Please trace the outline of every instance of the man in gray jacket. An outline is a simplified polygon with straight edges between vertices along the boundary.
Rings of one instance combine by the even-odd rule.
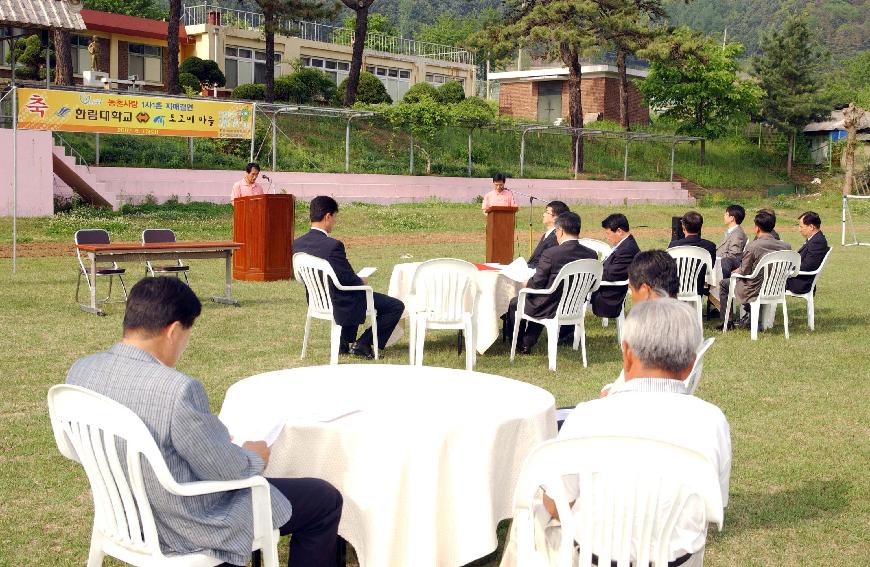
[[[723,309],[727,302],[727,281],[730,277],[732,271],[740,265],[747,240],[747,236],[741,226],[745,218],[745,209],[741,205],[731,204],[726,209],[723,215],[723,219],[726,226],[726,231],[723,235],[720,243],[716,249],[716,258],[721,258],[722,283],[710,290],[709,297],[711,301],[719,309]],[[724,312],[720,315],[724,320]],[[716,260],[714,257],[714,265]]]
[[[236,480],[262,474],[271,451],[264,441],[248,441],[240,447],[232,443],[226,427],[211,412],[203,384],[174,369],[187,345],[194,322],[201,312],[201,304],[191,289],[176,278],[159,277],[142,279],[130,291],[123,323],[123,339],[108,350],[77,360],[71,368],[65,382],[92,390],[125,405],[141,418],[152,434],[175,480],[179,482]],[[250,559],[253,536],[253,521],[250,491],[242,490],[188,497],[174,496],[162,488],[149,467],[144,466],[143,476],[164,554],[204,552],[230,565],[246,565]],[[283,535],[291,533],[289,567],[335,566],[337,530],[342,508],[342,496],[332,485],[320,479],[268,479],[270,483],[273,525]]]

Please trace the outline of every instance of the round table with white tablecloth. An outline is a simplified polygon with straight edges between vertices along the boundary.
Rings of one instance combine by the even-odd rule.
[[[219,417],[234,435],[252,424],[284,423],[264,474],[268,477],[315,477],[325,479],[339,489],[345,499],[339,534],[354,547],[362,567],[458,567],[492,552],[497,546],[496,528],[499,521],[511,515],[513,490],[524,458],[535,445],[556,435],[554,399],[549,392],[526,383],[482,373],[442,368],[368,364],[310,367],[269,372],[239,381],[228,389]]]
[[[472,322],[474,329],[474,340],[477,352],[482,355],[500,336],[501,315],[507,312],[510,300],[516,296],[521,288],[522,284],[505,276],[500,270],[491,268],[479,269],[474,280],[475,288],[472,294],[475,298]],[[415,272],[420,263],[403,263],[394,265],[387,294],[401,300],[407,305],[412,302],[411,288]],[[402,336],[403,330],[401,321],[394,331],[387,344],[392,344]],[[407,319],[407,310],[402,316]]]

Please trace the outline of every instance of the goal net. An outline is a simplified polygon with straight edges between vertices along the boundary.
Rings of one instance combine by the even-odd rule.
[[[862,175],[857,176],[855,186],[855,194],[843,195],[842,223],[841,246],[870,246],[870,175],[866,172]]]

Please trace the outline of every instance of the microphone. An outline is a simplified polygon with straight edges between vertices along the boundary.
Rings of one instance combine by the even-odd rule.
[[[261,177],[266,180],[270,182],[271,183],[272,181],[270,177],[265,174],[261,174]]]

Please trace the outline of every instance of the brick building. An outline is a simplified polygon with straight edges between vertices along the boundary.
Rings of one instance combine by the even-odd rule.
[[[530,70],[490,73],[489,80],[499,82],[499,109],[501,114],[551,124],[561,119],[563,124],[568,124],[569,85],[567,68],[548,68]],[[619,121],[619,84],[617,68],[611,65],[582,65],[581,95],[584,123],[593,121],[598,118]],[[646,70],[628,68],[627,72],[629,79],[629,118],[632,123],[649,123],[649,110],[636,86],[632,83],[631,78],[644,78],[647,74]]]

